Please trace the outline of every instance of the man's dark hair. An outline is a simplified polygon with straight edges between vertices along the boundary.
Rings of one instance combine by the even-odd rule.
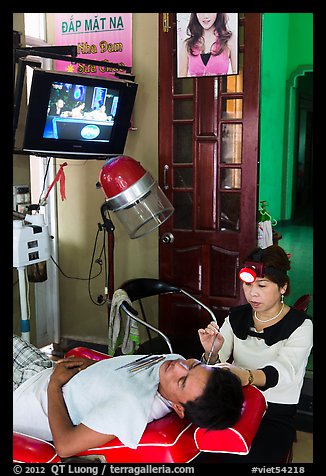
[[[227,369],[214,367],[212,370],[204,392],[202,395],[193,401],[189,401],[184,404],[185,416],[196,426],[213,430],[224,429],[234,425],[238,420],[241,415],[242,407],[244,399],[241,382],[237,376]]]

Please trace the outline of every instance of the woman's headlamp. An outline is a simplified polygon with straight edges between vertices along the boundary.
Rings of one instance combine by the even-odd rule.
[[[240,279],[241,280],[246,283],[253,283],[256,279],[258,277],[263,277],[264,275],[264,264],[261,262],[257,262],[247,261],[242,269],[239,271],[238,275]]]
[[[246,261],[243,268],[239,271],[238,275],[241,280],[246,283],[253,283],[257,277],[263,278],[262,277],[271,275],[288,276],[285,270],[278,269],[270,266],[265,267],[263,263],[261,262],[250,261]]]

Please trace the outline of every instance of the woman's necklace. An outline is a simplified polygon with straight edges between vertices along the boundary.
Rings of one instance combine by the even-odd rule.
[[[284,308],[284,303],[282,303],[282,306],[280,310],[274,317],[264,320],[263,320],[259,318],[258,318],[256,310],[254,313],[254,318],[258,321],[262,323],[266,323],[275,319],[281,314]]]

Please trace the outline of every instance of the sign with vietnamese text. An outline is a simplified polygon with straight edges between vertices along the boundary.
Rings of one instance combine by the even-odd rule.
[[[74,73],[84,73],[89,74],[111,76],[118,71],[125,72],[123,66],[132,67],[132,13],[55,13],[55,46],[68,45],[77,45],[77,56],[81,58],[107,62],[117,64],[117,67],[110,67],[94,65],[87,65],[80,63],[71,63],[64,61],[56,61],[56,70]]]

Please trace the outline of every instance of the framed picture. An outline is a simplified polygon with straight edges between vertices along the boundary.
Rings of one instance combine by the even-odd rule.
[[[192,77],[230,75],[238,74],[238,13],[176,13],[177,29],[177,78]]]

